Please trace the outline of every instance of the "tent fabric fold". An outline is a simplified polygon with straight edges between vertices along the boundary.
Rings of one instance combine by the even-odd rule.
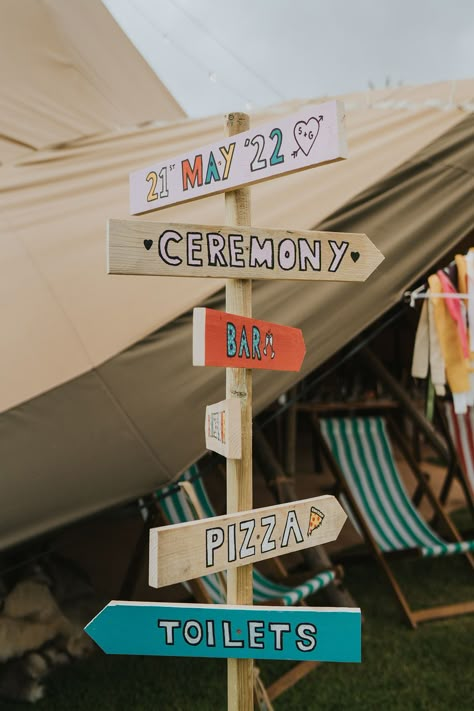
[[[185,113],[130,42],[100,0],[81,0],[77,3],[60,0],[0,0],[0,82],[2,89],[0,101],[0,165],[49,146],[72,142],[80,138],[147,121],[174,120],[184,117]]]
[[[225,397],[224,371],[217,368],[192,368],[192,307],[197,304],[224,309],[221,281],[144,277],[106,277],[105,272],[105,218],[127,215],[127,173],[157,158],[181,153],[189,146],[212,141],[223,122],[214,118],[125,132],[103,139],[84,140],[72,150],[28,157],[28,171],[21,160],[0,170],[0,206],[3,201],[0,300],[4,307],[4,340],[8,342],[0,357],[1,373],[0,441],[2,516],[0,520],[0,546],[10,545],[132,498],[172,481],[204,452],[204,408]],[[296,381],[314,369],[396,303],[405,289],[474,230],[474,116],[457,108],[447,111],[422,106],[418,111],[393,108],[347,110],[350,157],[346,162],[263,183],[253,189],[253,224],[295,229],[306,228],[366,233],[386,259],[364,284],[336,283],[254,282],[253,310],[255,317],[302,328],[308,351],[300,374],[259,371],[254,374],[254,412],[260,411]],[[210,224],[222,222],[223,198],[219,196],[150,215],[151,220]],[[463,85],[464,101],[474,97],[474,81]]]

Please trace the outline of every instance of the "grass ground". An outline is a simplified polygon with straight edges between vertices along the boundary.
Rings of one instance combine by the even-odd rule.
[[[399,711],[472,711],[474,707],[474,616],[465,616],[426,624],[412,632],[403,621],[393,595],[373,562],[366,560],[346,566],[346,582],[364,613],[362,664],[323,664],[275,702],[275,710],[328,711]],[[88,660],[54,672],[48,681],[47,697],[35,707],[40,711],[217,711],[226,709],[226,661],[106,656],[100,652]],[[461,557],[434,560],[398,561],[394,568],[414,607],[473,599],[472,571]],[[291,662],[261,663],[263,679],[268,683],[291,666]],[[31,705],[0,703],[1,711],[18,711]]]

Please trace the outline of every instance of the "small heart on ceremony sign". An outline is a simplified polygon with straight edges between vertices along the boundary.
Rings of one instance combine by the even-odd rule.
[[[153,244],[153,240],[151,239],[145,239],[144,241],[144,245],[147,250],[150,250]]]
[[[295,124],[294,131],[294,137],[299,147],[307,157],[308,156],[318,135],[320,127],[320,121],[322,117],[318,119],[312,116],[307,122],[303,121],[300,121]]]
[[[351,257],[354,263],[357,262],[360,256],[360,253],[358,252],[351,252]]]

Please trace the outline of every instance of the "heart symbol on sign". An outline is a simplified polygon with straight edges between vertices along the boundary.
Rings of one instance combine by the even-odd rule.
[[[150,250],[153,244],[153,240],[151,239],[145,239],[144,241],[144,245],[147,250]]]
[[[354,263],[357,262],[360,256],[360,253],[358,252],[351,252],[351,257]]]
[[[308,156],[314,144],[319,132],[320,126],[323,116],[318,116],[320,118],[312,117],[306,121],[300,121],[295,124],[294,131],[294,136],[299,148],[291,154],[295,157],[300,149],[301,149],[306,156]]]

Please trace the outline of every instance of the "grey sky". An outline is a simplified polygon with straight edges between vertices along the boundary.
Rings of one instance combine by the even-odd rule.
[[[377,87],[383,87],[388,79],[392,85],[415,84],[474,77],[474,0],[238,0],[103,0],[106,5],[169,90],[192,117],[261,107],[300,97],[313,97],[367,89],[370,82]]]

